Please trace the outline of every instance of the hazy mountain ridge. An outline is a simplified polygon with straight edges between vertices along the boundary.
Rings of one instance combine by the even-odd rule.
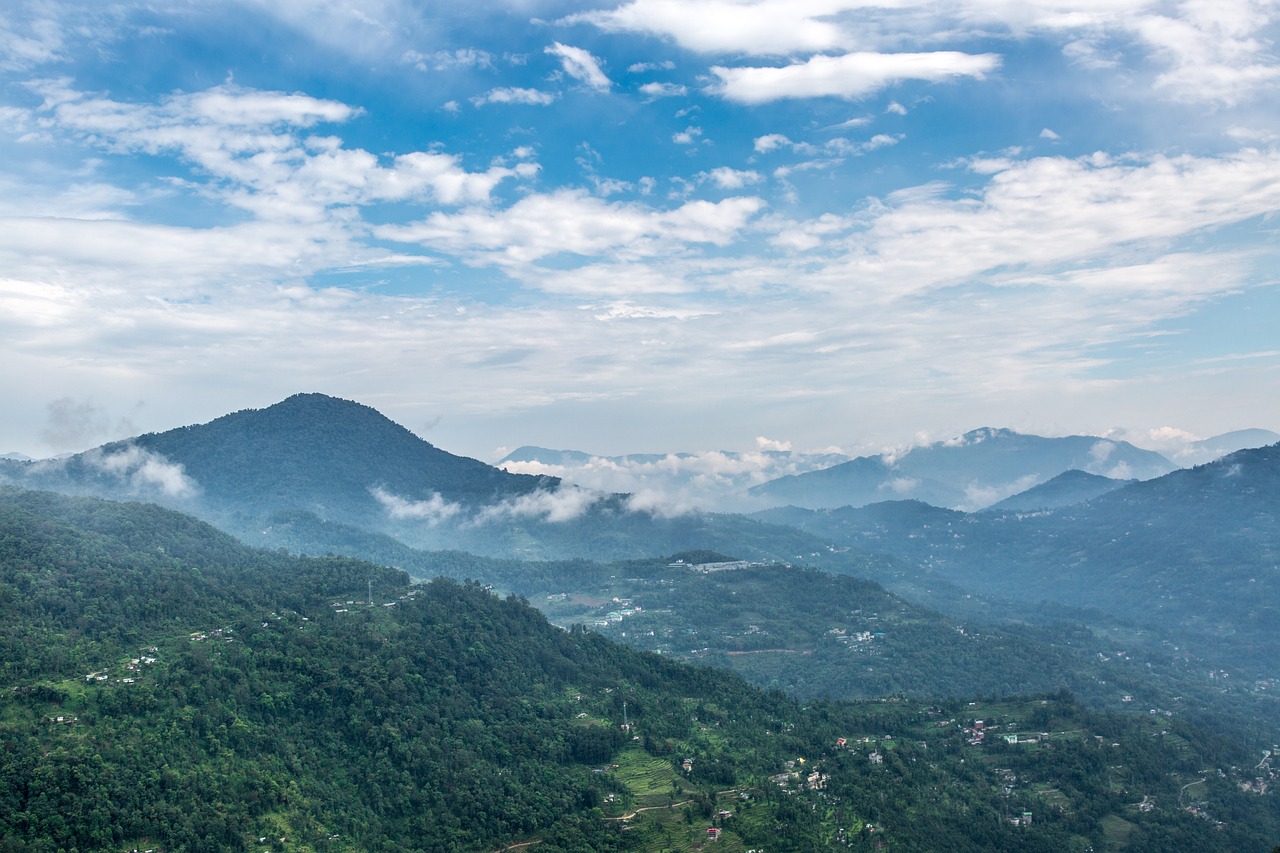
[[[763,519],[789,524],[838,542],[890,554],[980,592],[992,592],[1026,602],[1048,600],[1102,611],[1206,638],[1218,638],[1251,668],[1273,667],[1280,654],[1280,521],[1280,444],[1264,448],[1238,451],[1218,461],[1112,490],[1088,502],[1045,512],[959,514],[918,505],[896,504],[822,511],[782,510],[758,514]]]
[[[1191,466],[1211,462],[1237,450],[1262,447],[1280,442],[1280,433],[1264,429],[1252,428],[1230,432],[1204,439],[1196,440],[1173,454],[1172,459],[1184,466]]]
[[[1110,478],[1076,469],[1072,469],[1033,487],[996,503],[985,509],[992,512],[1011,511],[1029,511],[1055,509],[1088,501],[1137,481]]]
[[[953,439],[910,449],[901,453],[859,458],[824,470],[782,478],[752,488],[749,493],[758,498],[809,508],[860,506],[886,500],[913,499],[943,507],[979,509],[1073,469],[1115,478],[1147,479],[1173,471],[1177,466],[1159,454],[1137,448],[1127,442],[1089,436],[1051,438],[1017,433],[1006,429],[981,428]]]

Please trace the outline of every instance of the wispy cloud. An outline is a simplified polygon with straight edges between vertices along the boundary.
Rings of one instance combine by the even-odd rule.
[[[130,444],[118,449],[96,449],[82,454],[77,458],[90,468],[98,471],[114,479],[130,493],[144,497],[189,498],[200,494],[198,484],[185,473],[183,466],[170,462],[161,455]]]
[[[650,99],[654,99],[670,97],[682,97],[688,94],[687,86],[662,82],[652,82],[638,86],[638,91]]]
[[[481,68],[492,69],[494,65],[494,56],[486,51],[473,48],[460,48],[452,50],[442,50],[427,54],[408,48],[401,56],[401,63],[412,65],[420,71],[443,71],[461,68]]]
[[[478,107],[490,104],[512,104],[542,106],[550,105],[557,100],[558,94],[531,88],[513,87],[499,87],[490,90],[483,95],[472,98],[472,103]]]
[[[608,92],[612,84],[601,68],[599,60],[584,49],[556,42],[544,49],[546,53],[558,57],[566,74],[583,83],[589,88],[599,92]]]
[[[612,255],[639,258],[682,245],[703,243],[722,246],[732,242],[754,214],[764,206],[762,200],[752,197],[735,197],[720,202],[692,201],[670,210],[655,209],[633,203],[610,203],[577,191],[561,191],[550,194],[532,194],[501,210],[473,208],[456,213],[438,212],[420,223],[377,229],[376,233],[384,239],[409,242],[507,265],[531,263],[560,252],[589,257]]]

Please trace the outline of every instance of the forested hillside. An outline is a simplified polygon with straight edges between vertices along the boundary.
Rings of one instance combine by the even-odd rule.
[[[1251,743],[1270,743],[1280,725],[1280,698],[1249,680],[1209,678],[1232,659],[1217,649],[1187,649],[1178,635],[1100,613],[1042,602],[1030,608],[997,598],[972,596],[952,582],[898,560],[842,549],[802,552],[793,563],[760,562],[744,570],[702,573],[686,565],[668,565],[680,555],[621,561],[496,559],[459,551],[419,551],[387,536],[317,519],[307,512],[274,515],[262,541],[312,553],[360,554],[401,568],[418,578],[475,579],[527,598],[559,625],[583,623],[626,644],[736,671],[755,684],[805,698],[860,698],[900,693],[913,696],[986,695],[1067,688],[1092,707],[1132,710],[1135,705],[1175,706],[1180,714],[1212,723]],[[889,523],[912,518],[963,520],[963,513],[908,502],[873,505],[857,512]],[[617,622],[615,597],[641,608]],[[943,602],[955,615],[948,617],[908,599]],[[909,599],[890,593],[867,575],[910,593]]]
[[[1105,716],[1086,711],[1065,695],[995,700],[800,704],[777,693],[762,693],[729,673],[686,666],[627,648],[588,631],[556,629],[522,601],[442,580],[414,587],[402,573],[347,559],[305,559],[248,549],[198,522],[157,508],[6,490],[0,493],[0,633],[21,640],[3,646],[6,691],[0,696],[0,842],[6,849],[187,850],[494,850],[521,841],[549,851],[693,849],[718,833],[720,850],[906,850],[1267,849],[1280,834],[1276,797],[1240,787],[1272,771],[1228,740],[1164,716]]]

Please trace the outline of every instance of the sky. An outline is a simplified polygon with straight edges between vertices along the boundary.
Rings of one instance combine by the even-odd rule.
[[[267,0],[70,2],[15,0],[0,6],[0,380],[0,450],[45,457],[318,391],[370,404],[443,449],[492,461],[524,443],[604,454],[770,448],[857,453],[945,438],[985,425],[1049,435],[1112,434],[1148,444],[1248,427],[1280,428],[1280,4],[1274,0],[943,0],[629,0],[598,3]]]

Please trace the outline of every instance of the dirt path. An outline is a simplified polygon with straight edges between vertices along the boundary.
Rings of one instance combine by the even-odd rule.
[[[693,802],[691,799],[677,803],[673,803],[668,805],[639,808],[632,812],[620,816],[603,818],[604,820],[611,821],[629,820],[633,818],[639,813],[656,810],[671,809]]]

